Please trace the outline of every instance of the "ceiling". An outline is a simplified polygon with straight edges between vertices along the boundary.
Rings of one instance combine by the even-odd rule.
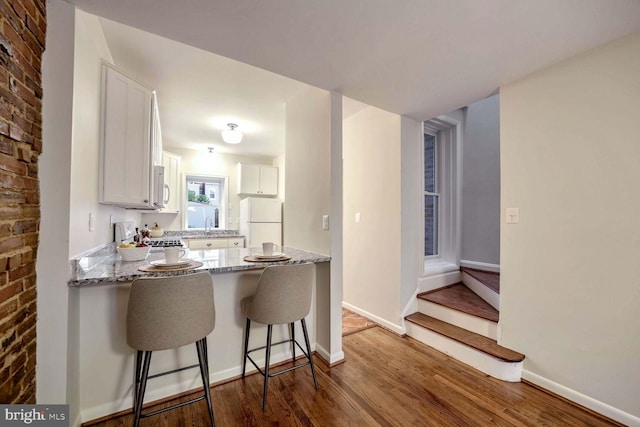
[[[343,0],[192,0],[185,2],[170,0],[69,0],[82,10],[171,39],[165,40],[103,20],[105,33],[116,62],[130,61],[135,72],[150,76],[160,95],[163,136],[173,143],[197,144],[220,143],[211,133],[229,117],[245,128],[247,149],[253,139],[266,138],[253,148],[259,151],[275,140],[284,141],[284,121],[272,125],[284,112],[284,101],[302,86],[281,76],[340,93],[346,96],[389,111],[422,120],[469,104],[491,94],[502,85],[556,62],[640,29],[640,2],[636,0]],[[172,40],[224,56],[203,55],[201,50],[186,47]],[[244,67],[236,61],[255,66]]]

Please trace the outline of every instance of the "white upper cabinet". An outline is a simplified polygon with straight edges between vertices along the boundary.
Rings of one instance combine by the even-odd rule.
[[[278,192],[278,168],[273,166],[263,165],[247,164],[237,163],[238,179],[238,194],[265,196],[277,196]]]
[[[181,179],[181,157],[177,155],[164,151],[162,157],[162,165],[164,166],[165,188],[165,197],[164,199],[165,205],[161,212],[176,213],[180,211],[181,197],[181,190],[182,186]]]
[[[126,76],[107,65],[103,65],[102,111],[100,158],[100,172],[99,199],[101,203],[118,205],[124,207],[151,208],[152,152],[152,90]]]

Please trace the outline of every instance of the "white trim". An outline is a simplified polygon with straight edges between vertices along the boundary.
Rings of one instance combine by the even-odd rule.
[[[458,268],[457,270],[444,270],[436,274],[435,273],[431,275],[418,278],[418,288],[419,292],[423,292],[433,290],[457,283],[461,281],[461,273]]]
[[[422,327],[411,322],[406,322],[407,334],[421,342],[456,359],[493,377],[504,381],[513,382],[519,382],[521,377],[523,362],[507,362],[499,359],[454,340]]]
[[[453,325],[478,334],[497,341],[497,323],[483,318],[478,317],[425,300],[419,298],[418,303],[418,310],[422,313]]]
[[[416,288],[405,307],[402,311],[401,313],[401,317],[404,323],[404,318],[409,315],[416,312],[418,309],[418,300],[417,295],[421,292],[419,288]]]
[[[491,272],[500,273],[500,264],[493,264],[473,261],[465,260],[460,260],[460,266],[462,267]]]
[[[431,134],[436,133],[439,154],[437,156],[438,170],[437,170],[439,185],[437,189],[438,195],[438,258],[435,262],[445,262],[456,265],[460,259],[461,247],[462,165],[462,155],[463,137],[462,122],[446,116],[440,116],[423,122],[423,133]],[[428,274],[434,257],[425,257],[424,262],[424,273]],[[424,173],[423,173],[421,189],[422,200],[421,204],[424,215]],[[421,143],[422,168],[424,172],[424,143]],[[421,234],[424,240],[425,231],[424,220],[421,229]],[[424,255],[424,241],[421,247]]]
[[[492,289],[468,273],[463,271],[462,274],[462,280],[465,285],[473,292],[483,300],[494,308],[499,311],[500,303],[500,295]]]
[[[630,414],[598,400],[574,390],[527,370],[522,370],[522,378],[556,394],[614,420],[629,426],[640,427],[640,417]]]
[[[325,361],[332,365],[343,360],[344,360],[344,353],[345,352],[341,351],[331,354],[323,347],[316,343],[315,350],[318,355]]]
[[[348,303],[343,301],[342,306],[347,309],[356,313],[357,314],[367,318],[392,331],[400,335],[404,335],[406,332],[405,326],[397,325],[389,321],[378,316],[361,309]]]

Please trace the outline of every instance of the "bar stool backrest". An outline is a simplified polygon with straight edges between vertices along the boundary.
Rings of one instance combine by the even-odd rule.
[[[133,281],[130,289],[127,317],[127,344],[136,350],[153,351],[171,349],[196,342],[210,334],[215,325],[215,310],[212,278],[209,272],[202,272],[193,274],[154,278],[140,278]]]
[[[314,264],[308,264],[269,266],[265,268],[259,280],[258,288],[255,295],[245,308],[247,317],[254,321],[264,324],[287,324],[304,318],[310,311],[312,293]]]

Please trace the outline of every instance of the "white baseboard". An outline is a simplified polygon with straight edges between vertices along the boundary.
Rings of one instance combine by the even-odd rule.
[[[640,427],[640,417],[625,412],[600,401],[541,376],[523,369],[522,378],[528,381],[578,404],[621,423],[631,427]]]
[[[462,272],[462,280],[465,285],[472,291],[482,299],[494,308],[499,311],[500,309],[500,298],[499,294],[489,287],[481,282],[471,275],[465,272]]]
[[[423,292],[433,290],[457,283],[461,281],[461,271],[452,271],[444,273],[421,277],[418,280],[418,286],[419,292]]]
[[[493,264],[473,261],[465,260],[460,260],[460,266],[463,267],[470,268],[479,270],[497,273],[501,272],[500,271],[500,264]]]
[[[360,315],[369,319],[390,330],[400,335],[405,335],[406,331],[404,326],[395,324],[389,321],[378,316],[361,309],[348,303],[343,301],[342,306],[343,307]]]
[[[418,305],[417,296],[420,291],[418,287],[414,292],[403,310],[401,314],[403,321],[405,317],[411,314],[416,312],[418,309]]]
[[[344,352],[342,351],[332,354],[328,352],[328,351],[318,344],[316,344],[315,350],[318,355],[325,361],[331,365],[344,360]]]
[[[169,385],[152,390],[147,389],[145,396],[145,402],[150,402],[196,389],[202,388],[202,381],[200,375],[199,369],[194,368],[193,373],[187,380],[180,381]],[[91,407],[82,409],[80,415],[81,422],[85,422],[118,412],[123,410],[132,408],[133,402],[132,391],[134,387],[130,387],[129,392],[126,396],[114,401]],[[242,372],[241,364],[232,368],[221,371],[214,372],[210,372],[209,383],[211,384],[239,376]],[[291,358],[292,355],[290,351],[284,351],[271,355],[271,364],[276,364]],[[248,362],[247,365],[247,374],[257,371],[254,366]],[[264,366],[264,357],[254,359],[259,366]],[[185,375],[186,371],[181,374]]]

